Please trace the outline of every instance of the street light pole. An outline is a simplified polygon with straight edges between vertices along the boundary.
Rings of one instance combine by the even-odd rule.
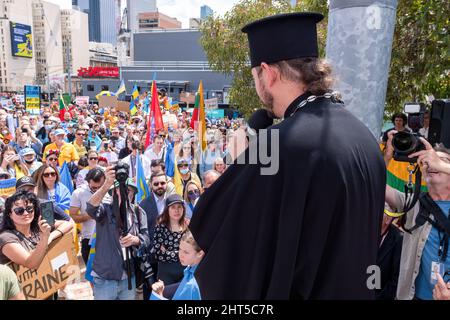
[[[67,68],[68,79],[69,89],[69,95],[72,99],[72,90],[71,73],[71,65],[70,60],[71,62],[70,55],[70,45],[66,46]]]

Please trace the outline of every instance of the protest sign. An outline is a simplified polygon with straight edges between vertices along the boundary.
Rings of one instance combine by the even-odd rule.
[[[38,86],[25,85],[24,87],[25,105],[26,109],[29,114],[35,115],[39,115],[40,113],[41,101],[40,97],[41,93],[41,88]]]
[[[77,96],[75,99],[75,101],[76,105],[80,106],[87,105],[85,106],[89,105],[89,98],[90,100],[89,96]]]
[[[117,97],[113,96],[99,96],[99,100],[98,98],[99,104],[99,108],[113,107],[117,107],[118,101]]]
[[[78,261],[76,256],[73,237],[71,232],[52,242],[50,245],[47,253],[37,270],[29,269],[14,263],[7,264],[16,274],[20,284],[21,288],[26,300],[42,300],[49,297],[60,289],[64,288],[67,283],[73,282],[75,276],[79,276],[79,270]]]
[[[205,109],[217,109],[218,107],[218,98],[214,98],[210,99],[204,99]]]
[[[116,110],[119,112],[124,112],[129,113],[130,111],[130,102],[124,101],[118,101]]]

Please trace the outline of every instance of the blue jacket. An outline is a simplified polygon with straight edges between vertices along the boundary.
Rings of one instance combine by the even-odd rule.
[[[70,207],[71,194],[68,188],[60,182],[58,182],[55,187],[56,205],[58,206],[63,210],[68,210]]]

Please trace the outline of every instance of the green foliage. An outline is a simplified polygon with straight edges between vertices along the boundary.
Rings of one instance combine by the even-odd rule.
[[[386,117],[396,112],[402,111],[404,103],[409,101],[425,102],[425,96],[433,94],[436,98],[448,98],[450,94],[449,38],[448,33],[450,6],[450,2],[446,0],[399,0],[398,3],[396,23],[391,60],[391,66],[388,85],[385,113]]]
[[[432,94],[437,98],[443,98],[448,97],[450,92],[449,43],[448,31],[450,6],[449,0],[398,0],[397,18],[392,53],[385,112],[386,116],[401,110],[404,102],[411,101],[424,101],[426,95]],[[287,0],[242,0],[222,17],[213,16],[204,22],[201,28],[202,34],[201,43],[204,48],[211,66],[215,71],[222,72],[234,76],[230,96],[231,104],[237,106],[240,111],[247,116],[255,109],[262,107],[253,85],[253,80],[248,61],[248,45],[247,36],[241,32],[241,28],[250,22],[273,14],[303,11],[309,11],[320,12],[327,17],[328,9],[327,0],[299,0],[296,7],[292,8]],[[320,55],[324,57],[327,27],[327,19],[323,20],[318,26]]]

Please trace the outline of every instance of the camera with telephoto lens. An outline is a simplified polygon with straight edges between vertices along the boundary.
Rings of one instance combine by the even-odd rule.
[[[125,184],[129,177],[129,165],[123,162],[119,161],[114,168],[115,172],[115,176],[117,181],[121,184]]]
[[[408,132],[404,131],[396,133],[393,137],[392,143],[394,150],[393,158],[397,161],[404,162],[413,163],[417,161],[417,157],[413,158],[408,158],[409,155],[422,150],[426,148],[420,140],[421,135],[418,131],[423,127],[424,121],[425,105],[421,103],[406,103],[404,107],[404,112],[408,114],[408,126],[413,132]]]

